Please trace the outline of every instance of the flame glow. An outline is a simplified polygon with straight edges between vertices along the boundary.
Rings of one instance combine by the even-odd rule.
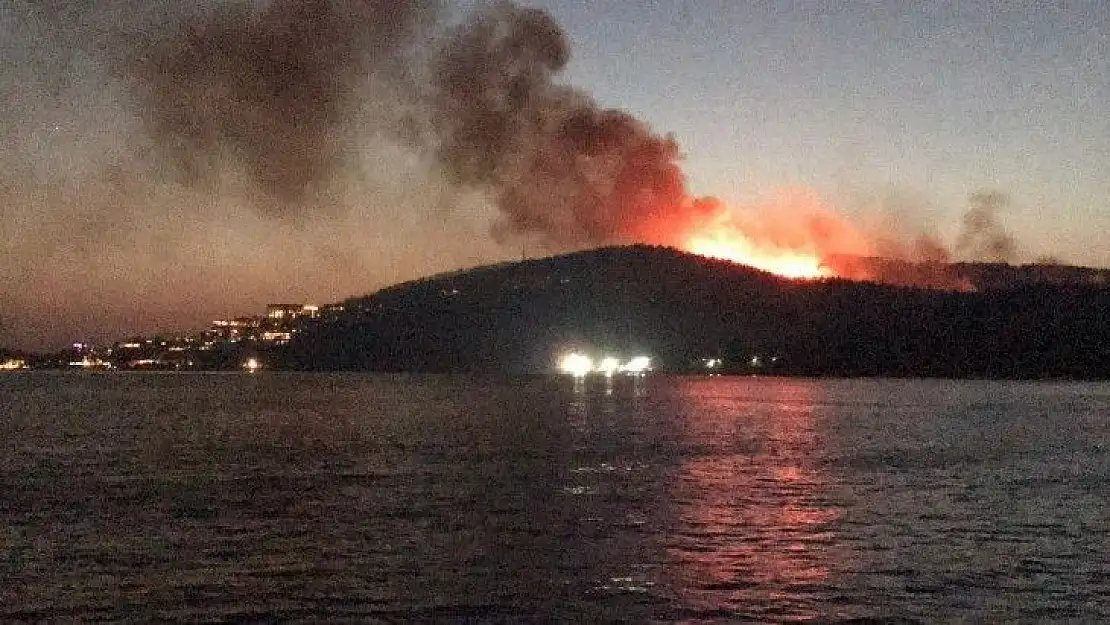
[[[815,279],[834,276],[833,272],[823,265],[818,255],[786,249],[766,250],[758,248],[749,238],[738,232],[730,233],[721,228],[707,233],[693,236],[685,242],[684,249],[695,254],[727,260],[793,279]]]
[[[828,259],[841,254],[870,255],[873,251],[873,242],[845,220],[826,208],[813,192],[802,189],[786,189],[779,192],[767,203],[736,209],[720,203],[706,203],[702,210],[684,224],[673,224],[668,234],[673,244],[691,253],[727,260],[793,279],[817,279],[840,276],[839,272]]]

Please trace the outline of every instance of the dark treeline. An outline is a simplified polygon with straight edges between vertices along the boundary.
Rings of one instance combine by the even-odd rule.
[[[552,371],[560,355],[575,348],[597,355],[650,355],[662,371],[688,371],[703,368],[706,358],[722,359],[724,371],[801,375],[1056,378],[1110,378],[1110,287],[1094,283],[1025,280],[1022,268],[982,266],[964,268],[988,277],[976,292],[960,292],[902,288],[850,281],[793,282],[744,267],[661,248],[634,246],[598,250],[454,273],[391,287],[367,297],[347,301],[342,316],[304,328],[284,354],[284,366],[297,369],[398,371],[539,373]]]

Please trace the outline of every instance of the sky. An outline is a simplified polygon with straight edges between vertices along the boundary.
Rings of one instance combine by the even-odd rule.
[[[256,24],[218,13],[230,0],[191,4],[150,2],[76,3],[47,0],[0,0],[0,136],[0,346],[47,350],[75,340],[109,341],[132,334],[200,329],[216,318],[261,313],[268,302],[332,302],[427,274],[632,235],[605,220],[562,222],[562,204],[531,195],[555,185],[564,199],[584,197],[528,170],[551,149],[542,127],[500,118],[498,128],[522,132],[531,147],[509,149],[489,137],[475,138],[466,120],[487,119],[488,94],[435,71],[430,95],[409,93],[424,61],[446,41],[471,41],[442,31],[468,22],[476,4],[365,0],[346,4],[391,28],[346,29],[354,20],[287,12],[248,31],[253,36],[311,21],[324,29],[304,29],[313,71],[274,79],[264,58],[256,71],[215,64],[198,69],[192,53],[229,45],[250,60],[244,40],[197,24]],[[1110,118],[1110,14],[1101,2],[789,2],[548,0],[523,4],[545,11],[551,23],[527,13],[527,89],[547,106],[518,112],[535,117],[586,111],[593,134],[612,126],[632,142],[615,153],[626,156],[645,146],[666,153],[648,168],[653,181],[670,181],[667,135],[674,136],[686,185],[678,195],[717,198],[729,207],[761,206],[786,189],[806,189],[829,210],[855,223],[930,235],[953,245],[971,194],[990,191],[1008,198],[996,216],[1016,242],[1015,263],[1047,257],[1089,266],[1110,267]],[[484,60],[460,53],[439,64],[481,83]],[[624,215],[629,206],[604,200],[605,215]],[[344,61],[360,45],[370,50],[356,65]],[[629,120],[604,113],[609,108],[627,112]]]

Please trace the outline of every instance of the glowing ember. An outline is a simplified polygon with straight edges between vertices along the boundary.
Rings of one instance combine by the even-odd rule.
[[[815,279],[834,276],[833,272],[824,266],[820,258],[814,254],[786,249],[765,250],[756,247],[751,240],[740,233],[729,233],[718,229],[710,234],[696,235],[687,240],[684,247],[687,251],[697,254],[727,260],[793,279]]]

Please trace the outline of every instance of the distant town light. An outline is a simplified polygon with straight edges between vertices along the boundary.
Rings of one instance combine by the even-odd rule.
[[[319,310],[318,306],[310,304],[269,304],[267,307],[267,318],[274,320],[293,320],[304,317],[313,318],[317,316]]]
[[[252,357],[247,360],[243,363],[243,368],[250,373],[254,373],[262,368],[262,363],[257,359]]]
[[[109,362],[96,357],[91,357],[87,355],[80,360],[69,361],[67,364],[72,367],[78,367],[86,369],[110,369],[114,366]]]
[[[621,369],[621,363],[617,358],[609,357],[605,357],[597,367],[597,371],[606,375],[607,376],[611,376],[619,370]]]
[[[635,375],[642,374],[651,369],[651,359],[646,356],[639,356],[623,363],[618,358],[608,356],[596,362],[590,357],[581,353],[575,352],[565,355],[560,362],[559,368],[562,373],[573,375],[577,377],[584,377],[592,373],[603,374],[608,377],[620,373]]]
[[[572,375],[576,377],[584,377],[594,369],[594,365],[592,359],[580,353],[572,353],[565,356],[560,363],[560,369],[563,373]]]
[[[262,333],[261,338],[263,342],[271,342],[281,344],[289,342],[292,338],[292,331],[267,331]]]
[[[651,369],[651,358],[644,356],[639,356],[632,359],[620,368],[624,372],[634,374],[638,374],[646,372]]]
[[[0,362],[0,371],[11,371],[24,369],[28,368],[26,361],[22,359],[11,358],[4,361]]]

